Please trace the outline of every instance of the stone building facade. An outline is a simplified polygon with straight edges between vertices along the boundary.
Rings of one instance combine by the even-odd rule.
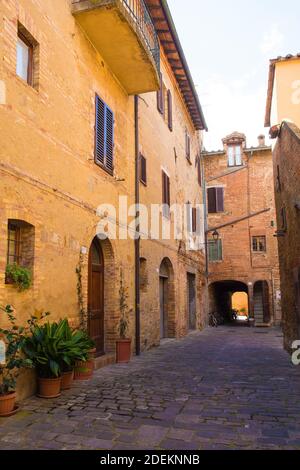
[[[286,349],[291,352],[294,340],[300,340],[300,246],[298,232],[300,225],[300,209],[299,188],[300,168],[299,164],[300,152],[300,85],[299,81],[300,65],[300,55],[281,57],[270,61],[269,78],[266,113],[265,126],[270,128],[270,136],[273,140],[273,156],[275,196],[278,230],[277,231],[282,292],[282,320],[284,336],[284,344]]]
[[[248,295],[248,314],[256,326],[267,326],[281,323],[280,287],[277,242],[274,236],[276,229],[276,219],[274,198],[272,154],[271,147],[266,146],[264,136],[260,136],[258,147],[247,148],[245,135],[236,132],[223,139],[223,149],[215,152],[203,152],[207,199],[207,262],[209,287],[210,310],[230,314],[233,305],[231,296],[240,291]]]
[[[204,323],[205,280],[204,245],[195,250],[187,249],[188,240],[141,240],[139,248],[140,262],[137,269],[136,256],[136,241],[131,237],[104,238],[108,225],[114,229],[133,231],[128,221],[123,222],[124,213],[119,214],[120,196],[126,199],[128,208],[138,200],[149,208],[152,203],[190,203],[191,209],[202,202],[201,179],[199,175],[199,158],[205,121],[166,1],[135,0],[139,8],[133,11],[126,0],[116,2],[63,0],[8,0],[0,3],[0,141],[0,304],[14,304],[19,322],[23,322],[35,311],[50,311],[53,319],[68,317],[74,327],[80,322],[80,309],[87,315],[90,332],[97,343],[98,366],[114,361],[120,314],[120,285],[124,287],[133,353],[137,331],[137,308],[140,308],[141,350],[157,345],[162,337],[177,337],[186,334],[189,328],[201,328]],[[32,273],[31,289],[19,292],[6,275],[6,266],[15,263],[27,267]],[[26,396],[34,390],[30,381],[21,378],[20,396]],[[136,298],[136,273],[140,270],[140,306]],[[116,208],[115,217],[106,220],[107,213],[102,204]],[[143,180],[136,186],[136,172],[141,170],[143,164]],[[172,212],[167,218],[174,224]]]

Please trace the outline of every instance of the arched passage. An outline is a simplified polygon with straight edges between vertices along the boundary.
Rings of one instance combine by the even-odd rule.
[[[160,335],[161,339],[166,338],[175,337],[175,302],[174,279],[174,272],[173,267],[171,261],[166,257],[162,262],[160,267],[159,274],[159,288],[160,310]]]
[[[268,325],[271,320],[270,308],[269,297],[269,286],[267,281],[258,281],[254,284],[253,295],[254,317],[256,327],[257,326],[265,324]]]
[[[238,293],[242,296],[242,295],[246,295],[247,303],[247,312],[249,312],[249,303],[248,286],[244,283],[240,281],[232,280],[225,280],[212,283],[209,287],[209,291],[210,311],[218,313],[220,318],[224,318],[224,322],[230,322],[234,321],[232,316],[232,312],[234,308],[233,296]]]

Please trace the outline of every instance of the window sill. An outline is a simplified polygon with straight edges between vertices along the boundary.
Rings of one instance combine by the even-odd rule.
[[[111,170],[95,160],[94,159],[94,164],[98,167],[99,167],[104,171],[111,176],[114,176],[114,170]]]

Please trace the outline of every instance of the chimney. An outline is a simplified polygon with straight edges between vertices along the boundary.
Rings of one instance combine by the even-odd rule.
[[[265,135],[262,134],[258,136],[258,146],[261,147],[265,147]]]

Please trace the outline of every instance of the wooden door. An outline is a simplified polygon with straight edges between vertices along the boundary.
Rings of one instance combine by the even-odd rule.
[[[196,328],[196,288],[195,286],[196,282],[195,275],[191,274],[187,274],[188,288],[188,314],[189,312],[188,319],[189,324],[188,326],[190,330],[195,330]]]
[[[104,263],[102,250],[98,239],[95,239],[92,244],[89,256],[89,275],[88,298],[88,328],[90,337],[94,340],[97,352],[97,356],[104,355]]]
[[[166,338],[167,334],[166,333],[166,323],[167,315],[166,311],[167,307],[167,297],[166,299],[167,293],[167,285],[168,281],[167,278],[161,277],[160,278],[160,335],[161,339]]]

